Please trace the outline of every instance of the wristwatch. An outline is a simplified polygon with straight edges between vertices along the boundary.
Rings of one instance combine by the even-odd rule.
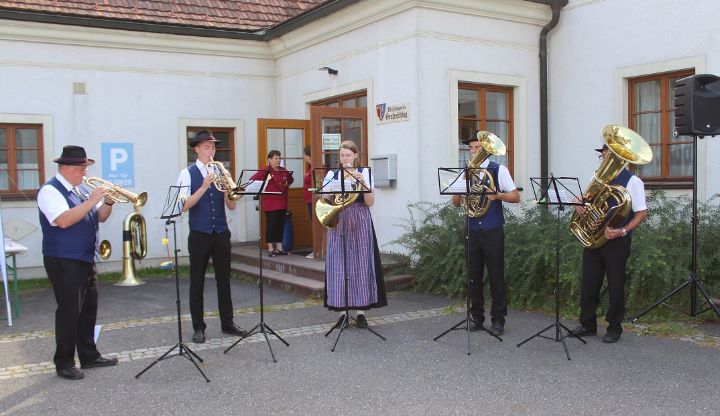
[[[622,231],[622,235],[623,237],[627,235],[627,232],[625,228],[623,226]]]

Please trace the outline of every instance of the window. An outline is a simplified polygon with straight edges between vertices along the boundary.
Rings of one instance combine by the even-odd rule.
[[[360,156],[359,163],[366,158],[367,135],[363,131],[363,119],[347,114],[344,116],[332,117],[325,114],[321,119],[321,134],[341,134],[341,140],[353,140],[357,146]],[[326,107],[348,109],[367,109],[367,92],[364,90],[319,101],[312,102],[312,106]],[[322,155],[322,166],[337,166],[339,162],[338,150],[332,150],[323,150]]]
[[[194,138],[197,133],[202,130],[208,130],[212,132],[214,137],[221,142],[216,143],[216,151],[214,160],[221,162],[228,171],[233,179],[237,179],[234,168],[234,128],[204,127],[187,127],[187,138],[189,143],[191,138]],[[192,148],[188,147],[187,159],[189,164],[195,163],[197,156]]]
[[[507,166],[512,176],[513,173],[513,116],[512,87],[463,83],[459,83],[458,100],[459,135],[458,140],[459,150],[459,166],[465,166],[470,159],[469,146],[462,144],[463,140],[469,137],[477,130],[484,130],[494,133],[506,144],[506,154],[502,156],[491,156],[490,160]]]
[[[364,90],[359,92],[323,100],[312,103],[313,106],[340,107],[338,108],[367,108],[367,94]]]
[[[628,80],[629,92],[629,115],[630,127],[644,138],[653,149],[653,161],[649,164],[635,167],[636,173],[644,179],[649,186],[664,187],[685,187],[692,184],[692,136],[674,136],[675,125],[674,114],[674,92],[675,80],[695,74],[693,69],[632,78]]]
[[[43,156],[42,125],[30,124],[0,124],[0,194],[5,198],[10,200],[17,199],[26,199],[30,195],[34,198],[41,184],[45,182],[43,166]]]

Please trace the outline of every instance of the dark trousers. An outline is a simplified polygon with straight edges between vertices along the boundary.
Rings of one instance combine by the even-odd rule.
[[[283,239],[286,209],[271,211],[265,212],[266,220],[266,243],[282,243]]]
[[[584,248],[582,259],[582,278],[580,324],[590,330],[596,330],[597,324],[597,318],[596,311],[599,304],[599,296],[605,275],[607,275],[609,300],[608,308],[605,318],[608,323],[608,332],[622,333],[622,328],[621,324],[624,318],[625,306],[624,292],[626,276],[625,272],[628,259],[630,254],[631,238],[629,236],[610,240],[600,248],[592,250]]]
[[[94,341],[94,330],[96,319],[98,300],[98,291],[95,264],[89,262],[44,256],[44,266],[52,285],[57,305],[55,320],[56,351],[54,357],[55,369],[67,369],[75,366],[75,356],[76,348],[81,364],[93,361],[100,357]]]
[[[188,240],[188,246],[190,262],[190,280],[189,299],[193,328],[194,330],[205,329],[206,325],[203,318],[204,310],[204,287],[205,275],[209,260],[211,257],[215,273],[217,291],[219,315],[222,328],[230,328],[233,323],[233,309],[230,286],[230,261],[231,253],[230,238],[231,234],[229,230],[221,233],[215,233],[209,234],[197,231],[191,230]]]
[[[504,230],[502,226],[490,231],[470,231],[468,259],[469,263],[471,314],[480,324],[484,321],[484,297],[483,290],[484,272],[487,267],[489,277],[490,291],[492,298],[491,311],[490,311],[492,322],[499,322],[504,325],[507,312],[507,293],[504,272]]]

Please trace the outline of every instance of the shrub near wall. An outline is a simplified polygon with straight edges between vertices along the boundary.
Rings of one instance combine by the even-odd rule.
[[[554,293],[556,265],[556,240],[560,245],[560,286],[561,304],[565,313],[576,315],[579,307],[581,257],[582,247],[568,228],[571,214],[569,208],[560,213],[559,233],[557,210],[523,203],[517,216],[506,210],[505,243],[506,276],[510,306],[519,309],[554,309]],[[691,263],[691,236],[690,219],[691,207],[688,200],[667,198],[663,192],[650,192],[647,199],[649,210],[648,219],[634,232],[626,289],[628,316],[643,309],[658,300],[687,278]],[[466,289],[463,211],[446,203],[417,202],[407,205],[408,215],[401,225],[405,232],[393,242],[405,248],[410,261],[414,287],[417,291],[455,297],[464,297]],[[712,295],[720,293],[720,210],[717,203],[720,198],[716,197],[698,207],[698,274]],[[689,288],[672,297],[669,302],[686,312],[689,305]],[[654,315],[668,316],[670,308],[655,308]]]

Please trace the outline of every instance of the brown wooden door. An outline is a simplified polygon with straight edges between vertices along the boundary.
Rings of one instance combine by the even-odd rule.
[[[258,141],[258,169],[267,166],[267,155],[270,150],[277,150],[281,152],[282,166],[293,172],[294,183],[290,187],[288,193],[288,211],[292,213],[293,235],[293,250],[300,248],[310,248],[313,242],[311,226],[303,196],[303,177],[307,168],[303,158],[303,148],[310,143],[310,122],[306,120],[284,119],[257,119]],[[264,214],[261,223],[261,232],[263,248],[266,247],[265,234],[265,221]]]
[[[367,132],[367,108],[344,108],[320,106],[311,106],[311,135],[312,167],[320,167],[333,168],[338,166],[339,158],[338,148],[328,148],[328,142],[334,142],[325,140],[325,149],[324,147],[323,134],[340,134],[339,141],[350,140],[356,142],[360,155],[360,164],[368,167]],[[315,219],[313,225],[313,249],[317,257],[325,258],[325,241],[326,229]],[[315,174],[317,182],[321,182],[323,178]],[[322,184],[316,182],[317,187]]]

